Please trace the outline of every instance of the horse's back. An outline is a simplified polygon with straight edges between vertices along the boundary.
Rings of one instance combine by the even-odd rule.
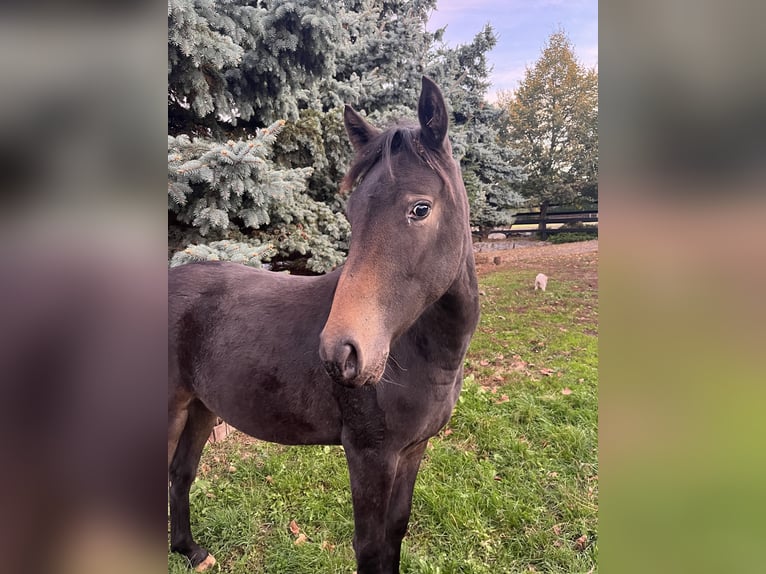
[[[308,442],[336,442],[335,420],[339,416],[330,392],[332,384],[324,371],[318,356],[319,335],[329,313],[337,274],[318,277],[293,276],[250,268],[239,264],[216,262],[181,266],[170,271],[169,279],[169,347],[171,384],[191,392],[212,410],[238,428],[256,437],[285,443]],[[290,430],[283,424],[288,422],[294,427]]]
[[[196,306],[215,307],[224,311],[227,305],[245,304],[252,313],[259,314],[259,309],[265,310],[271,307],[289,309],[296,305],[300,307],[321,307],[330,305],[337,276],[333,273],[320,277],[305,277],[267,271],[229,262],[204,262],[184,265],[170,269],[168,282],[169,314],[171,323]]]
[[[261,289],[268,291],[269,284],[278,283],[281,275],[235,263],[227,262],[211,261],[207,262],[194,263],[171,268],[168,275],[168,294],[171,307],[169,311],[172,315],[192,305],[202,299],[216,299],[226,296],[233,289],[240,289],[245,288],[249,291]]]

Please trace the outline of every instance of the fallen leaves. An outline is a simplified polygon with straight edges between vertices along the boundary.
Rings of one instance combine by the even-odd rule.
[[[289,524],[289,530],[296,538],[294,541],[294,545],[298,546],[306,543],[308,540],[307,536],[303,533],[295,520],[293,519]]]
[[[566,387],[565,388],[561,390],[561,394],[566,395],[571,395],[573,392],[570,388]]]
[[[303,531],[296,521],[294,519],[289,522],[288,528],[290,532],[295,538],[293,542],[294,546],[299,546],[312,542]],[[320,548],[324,551],[333,552],[337,546],[325,540],[321,542]]]
[[[519,355],[514,355],[513,360],[510,365],[510,369],[514,371],[526,371],[528,364],[525,360],[524,362]]]
[[[573,550],[580,552],[584,551],[587,547],[589,542],[588,537],[585,533],[573,540]],[[564,523],[560,523],[552,525],[552,530],[555,536],[561,537],[564,531]],[[553,544],[556,547],[560,547],[562,544],[561,540],[555,540]]]
[[[583,551],[587,547],[587,543],[588,539],[587,535],[582,535],[575,540],[574,548],[578,551]]]

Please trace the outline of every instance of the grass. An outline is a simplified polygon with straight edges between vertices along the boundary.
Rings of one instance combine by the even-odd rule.
[[[561,232],[550,235],[548,239],[551,243],[555,244],[585,241],[589,241],[598,237],[598,233],[592,233],[581,231],[573,231],[571,232]]]
[[[597,293],[576,281],[559,280],[546,292],[532,290],[534,271],[510,271],[491,274],[481,279],[483,317],[467,357],[464,389],[449,425],[431,441],[416,484],[410,529],[403,545],[402,572],[423,574],[544,572],[580,573],[597,572]],[[350,573],[354,571],[352,510],[345,461],[341,447],[288,447],[260,442],[237,434],[222,443],[206,447],[199,476],[192,489],[192,524],[196,538],[218,558],[222,572],[290,574],[311,573]],[[189,573],[183,557],[169,554],[169,573]],[[290,532],[293,519],[301,534]],[[302,533],[306,543],[295,544]]]

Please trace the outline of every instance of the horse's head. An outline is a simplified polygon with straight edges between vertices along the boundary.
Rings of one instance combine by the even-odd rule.
[[[464,186],[447,137],[448,116],[442,93],[432,81],[424,77],[418,108],[419,126],[398,126],[380,132],[349,106],[345,108],[344,123],[356,155],[343,184],[348,187],[358,184],[348,200],[347,214],[353,229],[349,255],[338,282],[329,316],[321,335],[320,356],[334,382],[351,387],[377,383],[383,374],[392,342],[410,327],[427,308],[444,294],[455,280],[470,246],[468,226],[468,206]]]

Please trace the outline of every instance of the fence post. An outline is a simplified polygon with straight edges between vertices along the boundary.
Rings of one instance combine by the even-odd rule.
[[[538,230],[540,238],[543,241],[547,240],[547,232],[546,223],[548,207],[548,201],[543,201],[540,208],[540,220]]]

